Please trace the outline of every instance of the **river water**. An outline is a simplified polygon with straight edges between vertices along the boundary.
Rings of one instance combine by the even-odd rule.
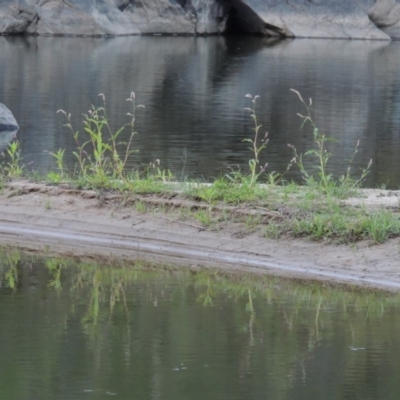
[[[15,252],[3,253],[0,262],[0,400],[20,400],[137,399],[190,400],[199,399],[220,400],[265,399],[334,400],[353,399],[374,400],[378,399],[397,400],[400,394],[400,341],[398,333],[400,328],[399,298],[380,293],[357,293],[313,285],[298,285],[270,278],[237,275],[229,276],[210,271],[150,270],[138,264],[131,266],[115,265],[103,266],[44,258],[30,258]]]
[[[292,156],[287,144],[294,144],[300,153],[312,148],[312,132],[308,128],[300,129],[301,121],[297,113],[304,113],[304,109],[290,88],[300,91],[305,99],[312,98],[315,120],[321,131],[337,140],[331,143],[332,159],[331,170],[337,176],[343,173],[358,140],[362,143],[353,167],[356,173],[373,158],[374,165],[367,182],[368,186],[386,185],[391,188],[398,188],[400,180],[397,167],[400,148],[400,42],[321,40],[270,41],[261,38],[237,37],[184,38],[178,37],[65,38],[0,37],[0,100],[12,110],[20,124],[19,138],[25,163],[32,169],[44,173],[56,168],[49,153],[65,147],[66,164],[71,168],[76,162],[72,153],[75,147],[72,135],[63,125],[66,120],[56,111],[62,109],[71,114],[75,129],[82,129],[82,116],[92,104],[101,106],[100,92],[106,96],[108,115],[114,128],[127,122],[128,105],[124,100],[135,90],[138,103],[146,105],[137,113],[135,148],[140,151],[129,159],[129,169],[160,160],[162,168],[169,168],[179,180],[184,177],[208,180],[239,166],[245,171],[251,154],[242,138],[253,136],[251,120],[244,109],[249,103],[246,94],[259,95],[258,113],[263,135],[268,130],[270,139],[269,147],[262,157],[262,163],[269,162],[268,171],[283,172]],[[299,179],[299,174],[294,168],[287,178]]]

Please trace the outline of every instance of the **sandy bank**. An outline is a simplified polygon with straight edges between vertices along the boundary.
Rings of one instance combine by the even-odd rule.
[[[163,203],[171,205],[171,200],[148,196],[139,200],[153,203],[152,209],[144,214],[131,205],[122,207],[121,200],[111,196],[98,196],[95,192],[74,190],[24,182],[7,184],[0,196],[0,244],[66,256],[112,257],[132,260],[139,259],[195,267],[213,267],[269,274],[285,277],[317,280],[400,291],[400,239],[393,239],[381,245],[364,242],[353,245],[334,245],[295,239],[266,240],[259,231],[250,232],[239,223],[228,222],[215,231],[203,229],[194,222],[181,220],[177,209],[163,207]],[[354,203],[364,202],[370,206],[398,207],[399,192],[367,191],[368,198],[348,200]]]

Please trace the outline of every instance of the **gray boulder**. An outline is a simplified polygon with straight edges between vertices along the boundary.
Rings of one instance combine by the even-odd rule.
[[[396,0],[376,0],[374,5],[369,12],[368,15],[370,19],[375,25],[392,38],[396,39],[400,39],[400,4],[397,3]]]
[[[11,112],[4,104],[0,103],[0,133],[7,132],[14,132],[18,131],[19,127],[16,120]]]
[[[19,127],[12,113],[4,104],[0,103],[0,151],[7,147],[8,143],[12,141],[15,137]]]

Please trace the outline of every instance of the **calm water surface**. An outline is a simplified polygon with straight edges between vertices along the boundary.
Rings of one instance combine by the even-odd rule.
[[[291,157],[287,143],[295,144],[300,152],[311,147],[312,135],[308,129],[300,130],[301,122],[296,114],[305,111],[290,88],[298,89],[306,99],[313,98],[315,118],[320,130],[339,140],[330,146],[335,155],[331,171],[338,176],[342,173],[357,141],[361,140],[360,151],[355,163],[355,173],[373,158],[374,167],[367,183],[371,186],[386,184],[395,189],[400,185],[398,170],[400,143],[400,42],[305,40],[270,42],[263,39],[230,37],[226,38],[134,37],[106,39],[80,38],[22,38],[0,37],[0,100],[12,110],[22,127],[18,133],[26,163],[33,169],[45,172],[55,168],[53,159],[45,152],[66,148],[66,162],[71,167],[75,162],[72,153],[74,146],[72,135],[63,126],[65,120],[55,112],[60,108],[72,113],[75,127],[81,129],[81,117],[91,104],[100,105],[99,93],[105,93],[110,118],[115,127],[125,122],[128,106],[125,101],[131,91],[136,91],[138,102],[147,106],[138,115],[136,128],[140,133],[134,146],[141,151],[130,159],[129,169],[160,160],[162,168],[169,168],[177,177],[208,178],[225,173],[238,165],[245,169],[251,154],[241,139],[252,135],[250,119],[244,111],[247,93],[260,95],[259,110],[260,123],[270,136],[269,148],[262,161],[269,162],[269,171],[284,171]],[[300,178],[294,170],[288,178]]]
[[[315,286],[298,286],[269,278],[229,277],[210,272],[168,271],[148,271],[139,266],[97,266],[85,263],[75,264],[66,261],[25,257],[17,253],[3,254],[0,263],[0,399],[8,400],[107,399],[216,399],[288,399],[311,400],[375,399],[396,400],[400,397],[400,339],[398,333],[400,328],[399,299],[383,294],[353,293]]]

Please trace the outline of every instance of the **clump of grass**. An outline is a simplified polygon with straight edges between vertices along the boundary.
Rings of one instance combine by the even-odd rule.
[[[168,169],[162,169],[160,166],[160,160],[156,158],[155,162],[151,163],[149,167],[146,172],[147,177],[153,179],[160,181],[163,183],[167,183],[170,182],[174,180],[174,176],[170,170]]]
[[[139,200],[134,203],[135,207],[136,210],[140,213],[145,213],[147,210],[146,204],[142,201]]]
[[[290,228],[295,236],[308,237],[314,240],[326,240],[343,243],[350,243],[362,240],[371,240],[375,243],[381,243],[392,237],[396,237],[400,235],[400,221],[397,215],[392,212],[385,210],[370,211],[353,209],[348,207],[335,207],[331,209],[327,208],[318,207],[306,215],[295,216],[290,223]]]
[[[267,223],[264,229],[264,236],[269,239],[279,239],[283,232],[282,227],[280,224],[273,221],[271,221]]]
[[[205,210],[201,209],[199,210],[193,214],[193,217],[204,226],[207,227],[208,227],[212,224],[213,220],[212,213],[210,209]]]
[[[2,155],[5,159],[5,162],[0,165],[0,173],[3,179],[10,179],[17,178],[21,177],[24,173],[24,166],[22,162],[20,147],[20,142],[16,140],[11,142],[6,149],[6,153]]]
[[[260,201],[268,197],[268,191],[263,187],[259,185],[253,185],[250,180],[246,179],[246,177],[241,175],[237,172],[236,177],[237,180],[233,181],[225,176],[217,178],[212,184],[206,185],[197,185],[189,190],[189,195],[211,204],[215,204],[219,202],[224,202],[232,204],[237,204],[255,201]]]
[[[361,186],[369,173],[372,165],[371,159],[366,168],[362,170],[360,175],[356,178],[352,178],[352,168],[354,159],[359,149],[360,142],[358,140],[354,151],[344,174],[338,179],[334,179],[332,175],[328,171],[328,163],[332,155],[327,148],[328,143],[334,141],[334,139],[320,132],[312,116],[312,99],[309,99],[308,105],[299,92],[293,89],[291,89],[297,96],[305,108],[306,114],[304,115],[299,113],[298,115],[303,121],[301,127],[303,128],[306,124],[310,124],[312,128],[315,148],[307,151],[303,154],[298,152],[294,145],[289,145],[293,152],[295,162],[300,170],[304,180],[308,186],[317,188],[324,193],[330,195],[334,195],[338,197],[345,197],[352,193]],[[317,160],[316,168],[318,172],[316,175],[312,175],[305,166],[304,161],[304,156],[314,156]]]
[[[64,164],[64,159],[65,149],[59,149],[59,150],[53,153],[54,152],[49,152],[49,154],[53,156],[55,160],[59,172],[56,172],[52,171],[48,173],[47,177],[50,181],[50,182],[58,184],[59,183],[63,181],[66,177],[65,169]]]
[[[381,210],[376,212],[369,216],[369,218],[359,221],[360,226],[366,233],[367,237],[371,238],[377,243],[381,243],[385,241],[389,238],[399,236],[400,232],[400,222],[399,218],[390,211],[386,210]]]

